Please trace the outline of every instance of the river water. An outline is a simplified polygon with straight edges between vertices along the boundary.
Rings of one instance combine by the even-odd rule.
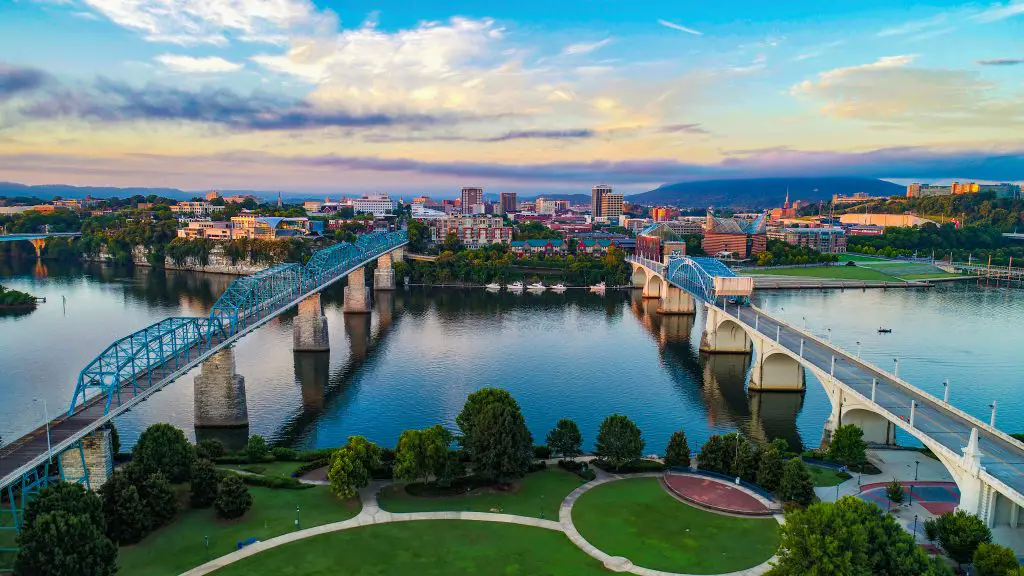
[[[646,453],[662,452],[673,430],[685,429],[693,447],[712,434],[737,430],[754,439],[784,437],[795,447],[818,445],[830,405],[820,385],[809,375],[806,394],[745,392],[749,359],[735,356],[705,356],[697,352],[704,317],[661,317],[634,292],[515,295],[472,290],[414,288],[376,296],[372,315],[342,315],[340,286],[322,295],[333,347],[329,355],[292,353],[292,314],[281,316],[240,341],[234,349],[237,372],[244,377],[249,430],[223,431],[195,430],[192,372],[117,420],[124,444],[130,446],[142,429],[154,422],[172,422],[194,437],[218,436],[231,443],[243,442],[247,433],[264,435],[277,444],[301,447],[337,446],[355,433],[392,447],[401,431],[440,423],[452,427],[468,393],[485,386],[505,387],[517,398],[537,443],[561,416],[576,419],[590,447],[603,417],[618,411],[638,422],[647,443]],[[957,283],[928,290],[766,292],[759,303],[794,324],[802,324],[846,347],[886,369],[899,357],[899,375],[941,397],[945,378],[951,381],[951,402],[987,421],[992,400],[998,400],[997,426],[1010,432],[1024,431],[1024,292]],[[0,263],[2,284],[48,298],[34,313],[0,319],[0,435],[11,438],[42,423],[45,414],[68,409],[78,372],[112,341],[170,315],[204,315],[231,281],[232,276],[79,264]],[[892,334],[877,334],[879,326],[892,327]]]

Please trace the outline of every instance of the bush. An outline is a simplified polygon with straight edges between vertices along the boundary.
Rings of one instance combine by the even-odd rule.
[[[548,446],[542,445],[534,445],[533,448],[533,454],[534,458],[539,459],[545,460],[550,458],[552,454],[552,450]]]
[[[938,538],[938,522],[936,518],[931,518],[924,521],[924,532],[926,539],[930,542],[935,542]]]
[[[322,460],[329,460],[336,449],[332,448],[325,448],[320,449],[298,452],[296,458],[299,461],[303,461],[308,462]]]
[[[206,439],[199,442],[196,446],[196,454],[198,458],[204,458],[209,460],[213,460],[224,456],[226,452],[224,445],[220,440],[214,439]]]
[[[308,461],[298,466],[292,474],[293,477],[300,477],[312,471],[328,466],[329,461],[327,457],[323,459]]]
[[[212,463],[206,459],[198,459],[192,466],[190,476],[190,501],[192,506],[196,508],[206,508],[212,505],[216,499],[218,482],[216,469]]]
[[[284,447],[276,447],[271,450],[271,453],[276,461],[298,461],[298,453],[295,449]]]
[[[150,528],[150,518],[137,488],[132,482],[127,471],[122,470],[114,471],[100,489],[103,513],[106,523],[106,535],[114,542],[121,545],[133,544],[139,542],[148,532]]]
[[[249,438],[244,451],[246,457],[249,462],[259,462],[264,461],[270,455],[270,451],[264,438],[259,435],[254,435]]]
[[[815,494],[809,472],[806,465],[798,458],[794,458],[785,462],[779,490],[779,496],[783,501],[796,503],[803,506],[811,504],[815,498]]]
[[[558,460],[558,466],[579,476],[588,481],[596,479],[596,474],[592,468],[585,462],[581,462],[573,460],[563,460]]]
[[[894,478],[886,487],[886,494],[890,503],[900,505],[904,500],[905,496],[905,492],[899,481]]]
[[[240,481],[247,485],[276,489],[299,490],[312,488],[316,485],[303,483],[299,480],[293,477],[266,476],[253,474],[239,474],[229,471],[220,471],[218,477],[222,480],[229,476],[234,476],[238,477]]]
[[[626,474],[664,471],[668,467],[664,464],[653,460],[637,459],[617,467],[610,461],[598,458],[591,461],[591,464],[605,471],[610,472]]]
[[[143,432],[133,450],[133,464],[137,466],[140,474],[144,477],[154,473],[162,473],[171,483],[179,483],[186,480],[195,454],[193,447],[187,440],[183,431],[169,424],[153,424]]]
[[[218,516],[225,519],[232,519],[241,517],[251,507],[253,499],[246,486],[238,475],[231,474],[224,477],[219,483],[215,505]]]
[[[545,470],[547,466],[546,462],[542,460],[543,461],[532,462],[529,467],[528,473],[533,473]]]
[[[1013,550],[997,544],[981,543],[973,555],[973,565],[977,576],[1005,576],[1018,568],[1019,564]]]
[[[150,530],[158,528],[165,525],[173,519],[177,512],[178,508],[177,498],[166,478],[160,472],[148,476],[139,488],[139,494],[149,514],[149,524]]]
[[[991,542],[992,537],[990,529],[979,517],[961,510],[957,510],[939,516],[936,520],[937,538],[942,548],[950,558],[961,565],[971,561],[975,552],[981,544]]]

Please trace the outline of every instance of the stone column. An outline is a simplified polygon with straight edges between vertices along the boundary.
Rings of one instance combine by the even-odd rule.
[[[395,273],[392,264],[392,253],[387,253],[380,256],[377,260],[377,265],[374,274],[374,290],[378,290],[382,291],[395,289]]]
[[[298,314],[293,321],[293,351],[298,352],[329,352],[330,350],[327,319],[322,310],[320,293],[315,293],[300,302],[298,306]]]
[[[361,314],[344,315],[344,325],[346,334],[349,340],[350,350],[350,362],[356,360],[365,360],[368,355],[370,339],[370,316]]]
[[[344,296],[343,313],[370,313],[370,295],[366,285],[366,280],[365,267],[361,267],[350,272],[347,278],[347,285],[344,290]]]
[[[404,261],[404,256],[405,248],[404,246],[395,249],[391,252],[393,261],[396,262],[400,262]]]
[[[104,484],[113,470],[113,455],[110,429],[100,428],[83,438],[81,450],[75,445],[59,455],[59,463],[64,480],[71,482],[77,482],[88,477],[88,485],[90,489],[97,490]],[[84,463],[82,458],[84,453]]]
[[[248,419],[244,378],[236,374],[233,349],[225,348],[208,358],[201,366],[201,373],[194,377],[194,419],[196,428],[229,428],[248,427]]]
[[[680,288],[666,282],[662,288],[662,295],[657,312],[664,315],[675,314],[686,314],[693,315],[696,311],[694,299],[690,294]]]

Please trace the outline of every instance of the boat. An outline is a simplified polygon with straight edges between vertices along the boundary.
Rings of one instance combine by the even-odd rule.
[[[878,329],[878,333],[892,333],[892,329],[890,328],[881,328],[881,327]]]
[[[547,289],[547,285],[546,287],[542,282],[539,282],[531,284],[528,287],[529,290],[533,290],[542,291]]]
[[[559,283],[551,287],[551,290],[557,292],[563,292],[567,289],[565,285],[561,283]]]
[[[590,286],[590,291],[597,293],[603,293],[606,288],[605,282],[601,282],[597,284]]]
[[[506,288],[511,291],[522,291],[524,287],[522,282],[518,281],[515,282],[507,285]]]
[[[485,287],[488,290],[497,291],[501,289],[501,285],[497,283],[493,283],[486,284]]]

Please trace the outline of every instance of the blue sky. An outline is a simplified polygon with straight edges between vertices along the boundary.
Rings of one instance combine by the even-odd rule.
[[[449,193],[466,184],[482,185],[490,190],[585,191],[596,182],[609,182],[628,193],[670,182],[705,178],[821,174],[928,180],[1024,180],[1024,27],[1024,0],[989,3],[931,2],[911,5],[884,1],[682,3],[676,2],[331,2],[303,0],[0,0],[0,179],[32,183],[277,189],[300,191]]]

